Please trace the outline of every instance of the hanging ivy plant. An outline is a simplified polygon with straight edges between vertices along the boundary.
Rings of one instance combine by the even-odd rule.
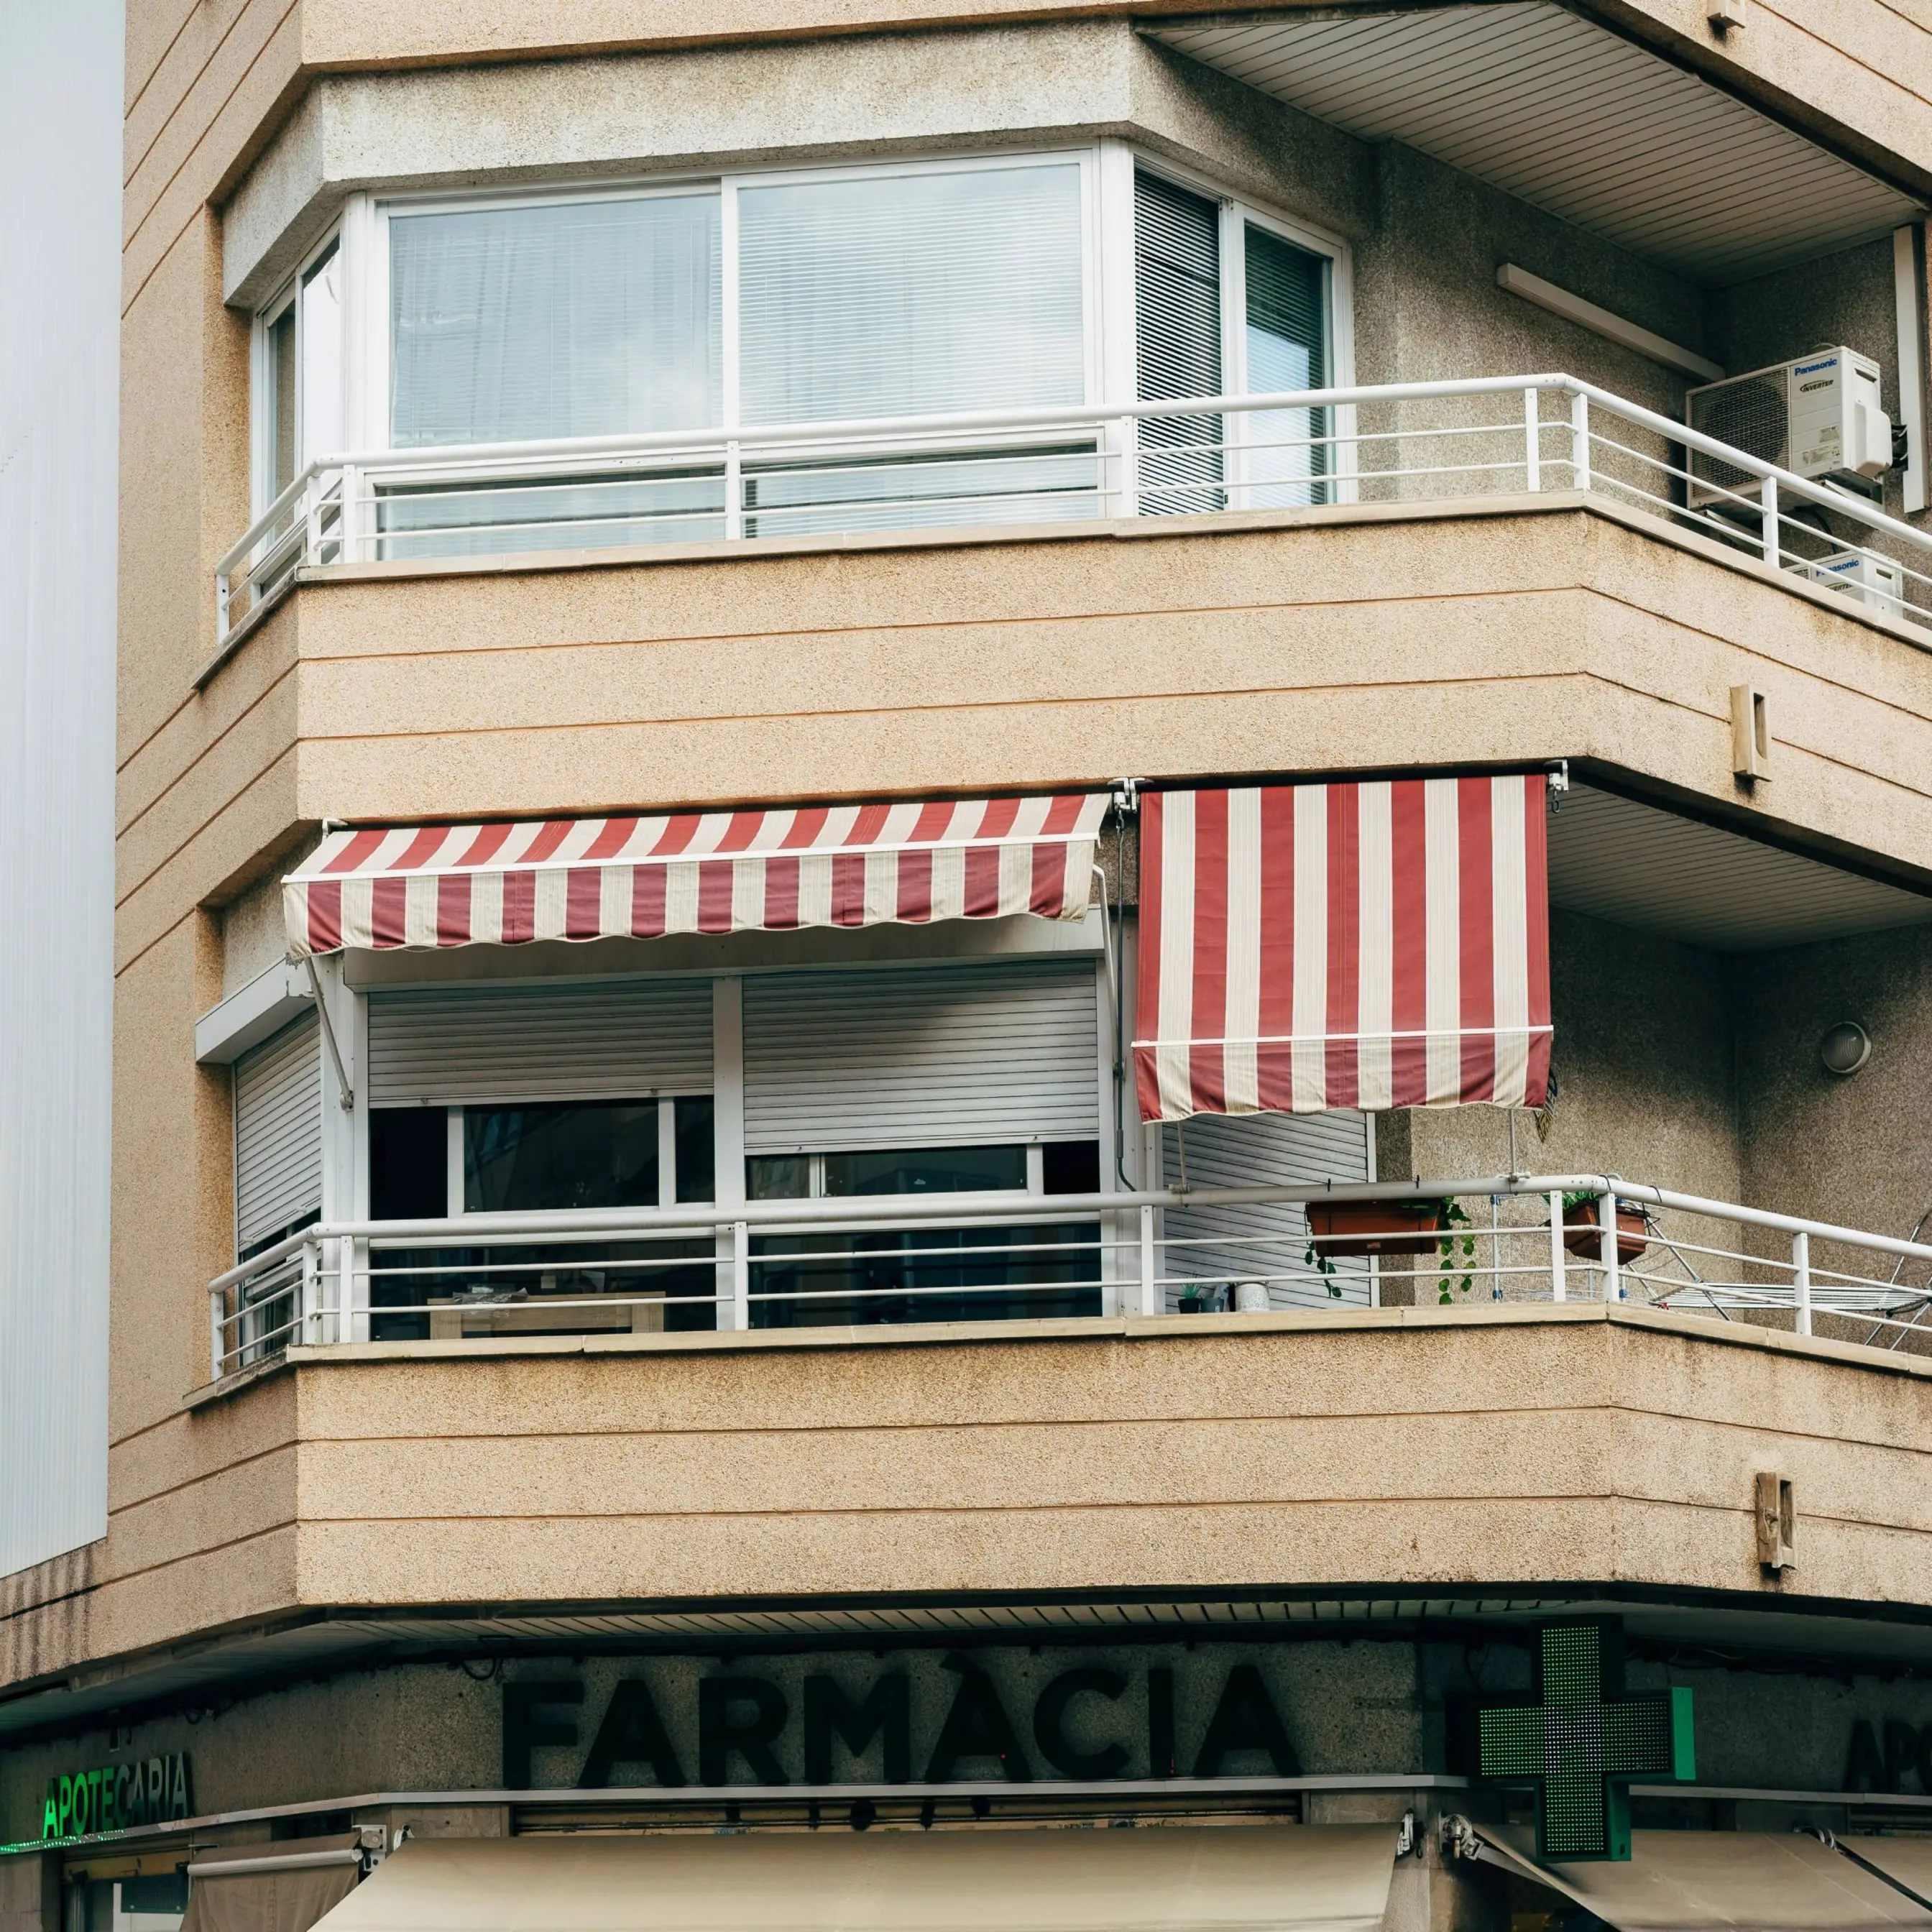
[[[1438,1303],[1448,1305],[1453,1300],[1452,1289],[1466,1294],[1474,1288],[1476,1240],[1471,1219],[1459,1200],[1450,1197],[1442,1202],[1441,1225],[1442,1231],[1438,1243]]]

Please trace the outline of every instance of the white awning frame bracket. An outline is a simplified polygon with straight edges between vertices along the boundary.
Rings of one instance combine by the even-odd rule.
[[[314,955],[305,951],[297,956],[306,967],[322,1031],[337,1080],[339,1104],[344,1111],[352,1111],[355,1094],[346,1070],[320,981]]]

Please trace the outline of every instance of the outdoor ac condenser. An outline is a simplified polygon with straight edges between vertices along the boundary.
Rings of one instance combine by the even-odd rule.
[[[1870,358],[1838,346],[1689,391],[1685,400],[1689,425],[1761,460],[1809,478],[1876,478],[1892,465],[1892,424],[1880,404],[1880,370]],[[1719,504],[1754,508],[1760,485],[1755,476],[1702,452],[1690,452],[1688,501],[1692,508]]]
[[[1904,603],[1904,573],[1899,564],[1858,551],[1844,551],[1792,567],[1808,579],[1838,590],[1863,604],[1896,616],[1903,614]]]

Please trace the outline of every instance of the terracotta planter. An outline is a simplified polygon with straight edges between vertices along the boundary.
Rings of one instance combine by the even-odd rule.
[[[1318,1200],[1307,1203],[1306,1216],[1311,1238],[1318,1252],[1325,1256],[1424,1256],[1436,1253],[1442,1229],[1442,1206],[1438,1202],[1336,1202]]]
[[[1594,1198],[1568,1206],[1564,1211],[1564,1247],[1587,1261],[1600,1261],[1602,1252],[1599,1202]],[[1649,1236],[1642,1211],[1619,1201],[1617,1208],[1617,1256],[1619,1265],[1628,1265],[1639,1260],[1649,1246]]]

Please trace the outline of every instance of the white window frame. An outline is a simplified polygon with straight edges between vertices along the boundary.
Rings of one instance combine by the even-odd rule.
[[[524,189],[450,194],[446,191],[377,199],[366,196],[366,266],[362,275],[355,333],[364,354],[350,419],[357,424],[358,447],[373,452],[394,450],[391,404],[393,376],[393,344],[391,334],[391,218],[505,209],[722,195],[722,182],[716,175],[656,176],[646,182],[576,185],[538,191]],[[406,452],[434,465],[439,446],[412,445]]]
[[[712,1086],[715,1204],[677,1203],[675,1200],[674,1105],[677,1094],[652,1096],[659,1106],[660,1206],[715,1204],[726,1209],[742,1201],[745,1173],[742,1115],[743,1057],[740,988],[746,976],[797,970],[790,964],[749,968],[713,974]],[[356,1082],[353,1117],[344,1116],[342,1132],[323,1138],[325,1215],[367,1219],[370,1203],[369,1138],[366,1074]],[[1096,958],[1097,1079],[1100,1192],[1114,1192],[1120,1186],[1109,988],[1105,958]],[[446,1211],[452,1219],[466,1215],[463,1102],[447,1104]],[[1044,1198],[1044,1139],[1036,1134],[1018,1143],[1027,1149],[1027,1183],[1022,1190],[974,1190],[949,1198],[969,1207],[994,1199],[1024,1202]],[[354,1046],[355,1064],[366,1070],[369,988],[341,986],[339,964],[332,976]],[[899,962],[909,973],[927,964],[978,963],[980,956],[944,956],[928,962]],[[573,975],[557,975],[496,983],[562,986],[574,983]],[[822,1155],[812,1155],[816,1198]],[[324,1086],[333,1091],[334,1072],[326,1065]],[[855,968],[877,968],[878,960],[854,962]],[[673,977],[690,978],[688,969],[667,970]]]
[[[304,279],[332,249],[337,250],[343,267],[344,352],[343,420],[346,426],[354,421],[350,407],[349,341],[356,328],[345,220],[335,224],[302,256],[297,267],[254,316],[250,344],[250,513],[260,516],[278,494],[274,479],[275,429],[270,331],[292,308],[294,311],[295,415],[294,473],[298,476],[315,457],[340,452],[305,451],[301,430],[306,410],[304,329],[299,296]]]
[[[1100,393],[1097,277],[1098,221],[1097,150],[1091,144],[806,167],[734,170],[719,175],[656,177],[642,182],[497,193],[392,196],[372,203],[368,267],[363,284],[362,338],[380,350],[368,361],[360,418],[364,447],[392,449],[390,402],[394,362],[388,336],[389,220],[394,217],[716,194],[720,202],[721,289],[720,292],[721,421],[706,428],[721,435],[742,426],[737,194],[742,189],[902,177],[916,173],[982,172],[1076,164],[1080,170],[1082,243],[1083,405],[1096,403]],[[430,465],[437,459],[436,446],[424,445],[407,452]]]
[[[1148,153],[1124,140],[1099,142],[983,149],[962,154],[561,184],[546,188],[348,196],[339,222],[316,242],[254,320],[251,372],[251,494],[256,515],[272,500],[272,393],[269,386],[268,329],[298,293],[303,278],[332,244],[340,251],[344,311],[343,361],[344,452],[297,452],[298,471],[318,455],[391,452],[390,220],[414,215],[716,194],[719,200],[721,404],[718,439],[741,427],[737,195],[744,188],[898,177],[934,171],[956,172],[1077,164],[1081,180],[1084,406],[1097,410],[1132,402],[1136,392],[1134,175],[1143,169],[1214,201],[1220,208],[1224,387],[1232,394],[1246,386],[1242,227],[1250,222],[1322,257],[1328,262],[1329,385],[1347,388],[1354,381],[1353,262],[1347,240],[1282,208],[1231,190],[1208,173]],[[1338,443],[1330,476],[1335,502],[1355,500],[1355,411],[1346,405],[1332,412]],[[297,326],[298,421],[303,412],[299,314]],[[433,472],[438,446],[410,450]]]
[[[710,1098],[714,1107],[714,1145],[716,1138],[716,1095],[662,1094],[653,1098],[657,1110],[657,1153],[658,1167],[658,1208],[695,1208],[713,1205],[713,1202],[679,1202],[676,1195],[675,1108],[679,1098]],[[465,1119],[470,1105],[458,1102],[446,1105],[446,1203],[447,1216],[454,1220],[489,1211],[467,1208]],[[498,1111],[496,1105],[477,1103],[478,1112]],[[598,1100],[580,1102],[588,1106],[620,1104]],[[580,1103],[546,1102],[542,1105]],[[714,1150],[714,1194],[716,1190]],[[365,1139],[363,1160],[368,1159]]]
[[[1245,226],[1252,224],[1324,260],[1328,265],[1325,326],[1330,366],[1324,387],[1344,388],[1354,385],[1354,323],[1352,250],[1346,238],[1268,203],[1235,194],[1213,176],[1122,142],[1102,142],[1103,170],[1109,190],[1106,213],[1106,246],[1113,267],[1109,281],[1108,366],[1113,374],[1107,393],[1109,401],[1130,402],[1137,394],[1137,359],[1134,176],[1142,171],[1216,203],[1218,209],[1222,392],[1231,397],[1248,393],[1245,305]],[[1334,502],[1353,502],[1358,496],[1355,406],[1342,405],[1332,410],[1334,464],[1328,476]],[[1238,445],[1244,417],[1228,418],[1228,441]]]

